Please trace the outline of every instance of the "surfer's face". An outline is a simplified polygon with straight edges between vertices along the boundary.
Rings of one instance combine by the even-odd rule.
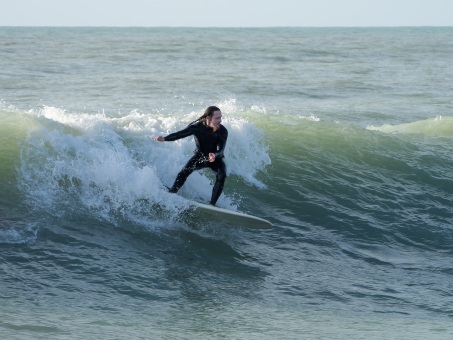
[[[214,111],[212,116],[206,118],[207,120],[208,126],[210,126],[215,129],[218,129],[222,121],[222,115],[221,111]]]

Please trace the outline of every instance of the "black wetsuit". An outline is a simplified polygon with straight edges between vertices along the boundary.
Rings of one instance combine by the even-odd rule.
[[[183,185],[192,172],[209,166],[216,174],[216,181],[213,188],[210,204],[215,205],[222,192],[226,176],[226,166],[224,160],[224,151],[228,135],[227,129],[222,124],[216,132],[210,127],[201,122],[192,124],[180,131],[171,134],[165,137],[165,141],[173,141],[193,135],[196,143],[196,149],[193,156],[179,173],[170,191],[176,193]],[[216,157],[214,162],[209,162],[209,153],[214,153]]]

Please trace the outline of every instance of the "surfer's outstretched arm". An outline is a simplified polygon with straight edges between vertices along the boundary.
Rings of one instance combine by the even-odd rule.
[[[161,141],[159,142],[169,141],[173,141],[187,137],[192,135],[198,131],[199,127],[196,125],[189,125],[189,126],[182,130],[177,132],[172,133],[164,137],[162,136],[158,136],[151,138],[154,140]]]

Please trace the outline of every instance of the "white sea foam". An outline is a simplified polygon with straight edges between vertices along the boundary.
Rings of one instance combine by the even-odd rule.
[[[39,228],[36,224],[28,223],[30,224],[23,225],[23,222],[12,221],[4,220],[0,222],[0,243],[9,244],[30,244],[36,242]]]
[[[122,116],[110,117],[103,113],[96,114],[72,113],[53,107],[45,107],[38,112],[32,111],[28,114],[36,119],[36,127],[31,131],[26,145],[23,149],[20,170],[21,186],[33,203],[44,208],[51,208],[66,201],[68,205],[82,205],[83,209],[93,211],[104,218],[109,218],[112,211],[127,216],[136,205],[137,200],[146,199],[151,206],[156,204],[165,209],[170,216],[175,216],[189,204],[184,198],[208,201],[211,194],[213,177],[209,174],[209,170],[204,170],[193,173],[181,190],[181,196],[168,193],[165,186],[171,186],[178,172],[191,155],[195,147],[192,138],[188,138],[169,143],[154,142],[151,137],[157,135],[164,135],[181,129],[203,113],[195,111],[187,114],[147,114],[134,111]],[[264,144],[262,132],[254,125],[241,117],[235,110],[234,102],[230,101],[218,104],[224,112],[224,124],[230,132],[226,150],[226,160],[229,174],[241,177],[251,185],[264,189],[265,185],[256,178],[257,173],[271,162]],[[231,197],[222,194],[218,205],[234,209],[238,206]]]
[[[453,136],[453,117],[445,116],[438,116],[434,118],[412,122],[394,125],[386,124],[379,126],[375,126],[369,125],[366,129],[379,131],[387,133],[406,133],[423,134],[429,136],[436,136],[449,137]]]

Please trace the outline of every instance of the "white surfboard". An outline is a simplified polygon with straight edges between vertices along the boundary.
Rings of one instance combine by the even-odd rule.
[[[231,225],[240,226],[253,229],[272,229],[272,223],[264,219],[251,215],[243,213],[220,208],[210,205],[202,204],[197,202],[191,201],[191,205],[195,208],[195,211],[209,217],[214,221],[224,224]]]

